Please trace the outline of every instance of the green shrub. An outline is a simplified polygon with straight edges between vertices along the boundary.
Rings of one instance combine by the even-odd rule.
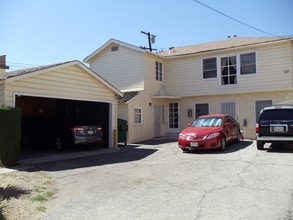
[[[0,162],[3,166],[8,167],[15,165],[19,158],[20,154],[21,127],[21,110],[18,108],[1,107],[3,108],[0,108]]]

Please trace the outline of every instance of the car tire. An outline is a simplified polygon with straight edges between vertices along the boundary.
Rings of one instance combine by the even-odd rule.
[[[63,148],[63,144],[61,138],[57,137],[55,141],[55,146],[57,150],[62,150]]]
[[[257,141],[256,143],[258,151],[259,150],[263,150],[264,148],[264,142],[260,141]]]
[[[223,136],[220,141],[220,150],[223,151],[226,149],[226,140],[225,136]]]
[[[236,139],[236,142],[239,143],[240,142],[242,138],[241,133],[242,132],[238,131]]]

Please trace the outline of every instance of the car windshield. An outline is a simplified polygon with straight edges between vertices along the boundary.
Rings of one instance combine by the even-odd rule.
[[[199,118],[194,121],[191,126],[198,127],[208,127],[217,126],[221,126],[222,122],[222,118],[218,117],[212,117],[210,118]]]

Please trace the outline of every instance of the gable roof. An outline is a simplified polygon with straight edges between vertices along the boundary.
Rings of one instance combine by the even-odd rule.
[[[30,68],[23,69],[14,71],[6,72],[2,74],[0,74],[0,80],[4,80],[7,82],[9,82],[33,76],[47,72],[52,71],[74,65],[76,65],[91,75],[103,84],[113,91],[119,95],[124,95],[119,90],[110,83],[103,78],[102,77],[79,61],[77,60],[72,60],[74,61],[70,61],[59,63],[41,66]]]
[[[158,56],[158,54],[147,51],[147,50],[140,47],[138,47],[134,45],[123,42],[115,39],[111,38],[104,44],[88,56],[82,60],[84,61],[82,62],[89,63],[90,61],[90,60],[102,51],[107,47],[112,44],[125,47],[136,51],[142,53],[148,53],[153,55]]]
[[[224,40],[206,43],[199,44],[195,45],[179,47],[175,47],[169,48],[169,51],[160,52],[159,55],[160,55],[166,58],[186,55],[190,55],[208,52],[210,52],[228,49],[243,47],[251,46],[255,45],[277,43],[283,41],[292,41],[293,37],[284,38],[278,37],[232,37],[234,38],[229,38]]]
[[[136,96],[138,95],[139,91],[134,91],[130,92],[125,92],[124,91],[123,96],[116,95],[116,99],[121,102],[126,102],[130,100]]]
[[[168,93],[164,85],[161,85],[157,94],[152,96],[152,98],[161,99],[180,99],[183,97],[177,96],[173,96]]]

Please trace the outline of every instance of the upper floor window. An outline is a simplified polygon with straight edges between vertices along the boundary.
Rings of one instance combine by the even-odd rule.
[[[209,78],[216,78],[217,76],[217,58],[215,57],[213,58],[211,58],[203,59],[202,63],[203,67],[203,77],[204,79]]]
[[[238,77],[241,75],[250,74],[256,74],[256,52],[251,52],[249,53],[237,54],[232,56],[220,57],[214,57],[202,59],[202,69],[203,79],[213,78],[217,78],[219,75],[220,85],[235,85],[239,83]]]
[[[134,123],[137,124],[142,124],[142,109],[140,108],[134,108]]]
[[[222,57],[221,60],[221,85],[226,85],[237,84],[237,65],[236,56],[231,56],[227,57]]]
[[[156,80],[161,81],[162,81],[162,63],[156,61],[155,64],[156,78]]]
[[[243,54],[240,55],[240,69],[241,67],[240,73],[243,74],[249,74],[256,73],[256,55],[254,51],[253,53],[249,53]]]

